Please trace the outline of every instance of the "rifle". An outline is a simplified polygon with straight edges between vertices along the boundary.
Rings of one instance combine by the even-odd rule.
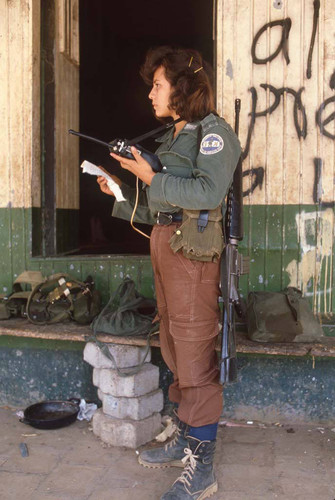
[[[249,258],[241,255],[238,251],[238,242],[243,239],[243,197],[242,180],[243,176],[242,169],[242,155],[241,155],[234,173],[233,181],[228,193],[227,200],[227,206],[225,223],[226,245],[221,258],[221,290],[223,301],[222,342],[220,372],[220,383],[224,384],[234,382],[237,378],[236,342],[235,335],[235,311],[239,316],[243,316],[245,312],[238,289],[239,280],[239,276],[249,272]],[[240,107],[241,103],[240,99],[235,99],[235,132],[238,137]]]

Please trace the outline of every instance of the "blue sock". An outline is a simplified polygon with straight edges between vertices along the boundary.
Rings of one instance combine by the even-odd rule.
[[[196,427],[194,427],[190,426],[188,434],[189,436],[194,437],[202,441],[207,440],[215,440],[217,435],[218,423],[213,423],[215,424],[210,424],[202,426]]]

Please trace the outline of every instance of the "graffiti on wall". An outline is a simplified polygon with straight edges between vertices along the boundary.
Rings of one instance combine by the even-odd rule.
[[[303,99],[304,86],[297,89],[290,87],[278,87],[265,83],[260,83],[260,89],[270,93],[274,101],[265,109],[257,112],[257,107],[259,91],[254,87],[250,87],[251,99],[251,112],[246,141],[242,156],[243,160],[249,156],[251,140],[257,120],[262,117],[270,116],[277,110],[285,95],[293,96],[293,105],[292,109],[294,125],[298,140],[306,140],[308,133],[308,122],[306,110]],[[288,44],[292,22],[290,18],[268,22],[260,28],[252,41],[251,51],[252,63],[259,65],[264,65],[271,62],[281,54],[286,64],[290,64]],[[327,112],[335,102],[335,96],[330,96],[324,100],[315,112],[315,123],[322,135],[335,141],[335,135],[331,129],[335,121],[335,112],[331,112],[327,117]],[[334,207],[334,201],[323,202],[322,197],[322,174],[324,163],[320,157],[314,157],[314,173],[313,202],[318,204],[323,209]],[[281,28],[281,35],[279,43],[273,52],[262,58],[257,55],[257,46],[263,34],[274,28]],[[312,78],[312,60],[314,51],[316,34],[319,21],[320,1],[314,0],[313,5],[313,22],[305,74],[308,80]],[[257,188],[262,189],[265,172],[264,166],[258,166],[244,171],[244,177],[251,177],[251,186],[243,192],[244,196],[248,196]],[[335,89],[335,70],[328,83],[331,90]]]
[[[255,135],[257,124],[266,118],[266,123],[270,123],[270,116],[282,113],[283,106],[287,106],[292,123],[291,141],[295,139],[301,144],[305,143],[308,153],[304,158],[306,169],[311,173],[310,182],[304,185],[304,195],[308,187],[306,198],[316,205],[315,210],[305,209],[296,214],[295,221],[300,258],[291,260],[286,267],[290,286],[299,286],[304,294],[313,297],[314,311],[331,312],[334,223],[334,202],[329,185],[329,173],[327,160],[322,157],[325,149],[321,147],[317,152],[311,144],[316,144],[315,136],[324,138],[324,144],[335,139],[334,127],[335,123],[334,105],[335,101],[335,67],[326,83],[322,99],[313,107],[310,97],[309,90],[320,76],[312,73],[313,60],[321,56],[316,49],[316,38],[320,21],[320,1],[315,0],[306,8],[311,8],[311,17],[310,32],[304,35],[309,46],[300,73],[292,70],[283,73],[288,77],[288,84],[281,85],[270,80],[264,81],[262,76],[257,84],[253,78],[253,85],[249,89],[251,104],[249,119],[242,156],[243,160],[250,156],[252,139]],[[250,52],[253,65],[272,67],[281,58],[284,67],[291,68],[289,39],[295,37],[294,26],[294,18],[287,17],[262,25],[253,38]],[[249,179],[249,185],[245,186],[244,197],[251,195],[255,190],[262,190],[265,184],[266,172],[265,164],[259,161],[243,171],[243,177]],[[297,74],[300,80],[301,74],[305,75],[305,86],[295,84],[290,77]],[[282,6],[282,2],[274,2],[273,6],[279,10]],[[294,197],[294,189],[289,198],[291,203],[299,199]],[[278,41],[270,45],[270,30],[274,30],[272,40]],[[262,48],[266,47],[265,55],[260,55]],[[264,75],[266,73],[257,71],[253,75]],[[276,75],[277,65],[271,73]],[[298,59],[292,56],[295,65]],[[328,189],[326,196],[324,189],[326,185]],[[265,99],[267,104],[260,105]],[[307,142],[309,135],[312,140]],[[278,195],[276,202],[281,199]]]

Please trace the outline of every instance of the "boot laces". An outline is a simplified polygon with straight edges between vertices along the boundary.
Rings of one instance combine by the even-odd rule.
[[[176,434],[172,441],[171,441],[165,445],[165,450],[167,450],[171,447],[175,445],[181,434],[181,431],[179,427],[177,427],[176,432]]]
[[[185,484],[189,487],[191,487],[191,483],[195,469],[197,464],[197,460],[195,459],[199,458],[199,455],[195,455],[190,448],[185,448],[184,450],[185,456],[181,459],[182,461],[185,465],[185,467],[181,475],[175,482],[175,483],[178,481]]]

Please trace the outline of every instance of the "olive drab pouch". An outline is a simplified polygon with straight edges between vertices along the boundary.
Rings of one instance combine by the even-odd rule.
[[[40,271],[25,271],[16,278],[13,284],[13,288],[11,293],[7,295],[0,295],[0,319],[8,319],[12,317],[26,317],[26,305],[32,289],[38,283],[45,280]],[[21,285],[27,285],[31,290],[24,290]]]
[[[8,296],[4,294],[0,294],[0,320],[3,320],[8,319],[11,317],[11,313],[9,308],[7,306]]]
[[[248,296],[247,314],[248,336],[251,340],[261,342],[314,342],[323,336],[322,327],[314,316],[308,302],[307,298],[303,297],[301,291],[294,287],[289,287],[280,292],[251,292]]]
[[[175,253],[182,249],[183,256],[191,260],[208,261],[216,262],[220,257],[224,248],[224,239],[222,221],[222,207],[220,206],[215,209],[206,211],[208,214],[207,224],[204,228],[199,225],[199,219],[201,219],[201,210],[183,210],[183,215],[182,224],[177,228],[169,241],[171,249]]]
[[[101,308],[101,300],[100,293],[94,289],[94,282],[90,276],[83,282],[77,280],[67,274],[59,273],[51,276],[42,282],[37,284],[29,295],[27,306],[27,316],[30,321],[35,324],[51,324],[73,320],[84,325],[90,323],[99,312]]]

